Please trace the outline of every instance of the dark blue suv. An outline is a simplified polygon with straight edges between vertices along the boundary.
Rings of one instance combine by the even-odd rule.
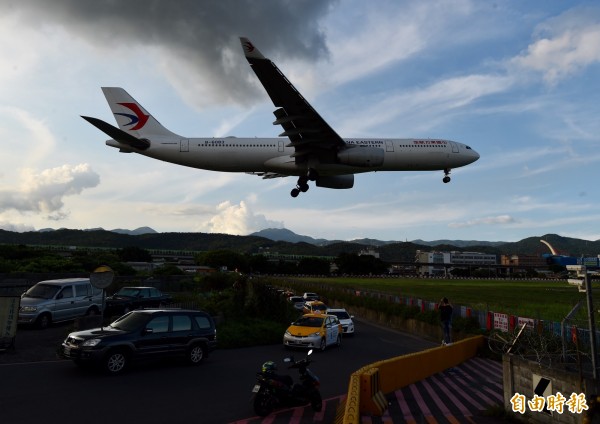
[[[118,374],[124,371],[131,362],[143,359],[156,359],[176,356],[183,357],[191,364],[196,365],[201,363],[206,356],[215,349],[217,344],[215,324],[210,315],[203,311],[175,309],[145,309],[131,311],[105,327],[70,333],[62,344],[62,356],[71,359],[78,365],[96,364],[109,374]]]

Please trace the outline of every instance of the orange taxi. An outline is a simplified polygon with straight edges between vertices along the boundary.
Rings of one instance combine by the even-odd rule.
[[[338,318],[334,315],[320,314],[305,314],[294,322],[291,325],[286,331],[283,338],[284,347],[289,348],[295,347],[308,348],[317,348],[323,352],[329,345],[335,345],[340,346],[343,332],[342,326]]]

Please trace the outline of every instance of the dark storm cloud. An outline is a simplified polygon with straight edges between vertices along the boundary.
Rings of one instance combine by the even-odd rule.
[[[218,0],[212,1],[182,0],[22,0],[11,2],[0,0],[5,16],[11,12],[27,26],[39,27],[60,26],[71,35],[105,51],[117,50],[133,53],[141,47],[148,47],[160,53],[163,69],[181,93],[185,89],[206,92],[200,94],[229,101],[248,102],[257,94],[255,88],[247,82],[250,70],[246,63],[237,37],[247,35],[269,58],[297,58],[311,60],[327,55],[325,37],[321,27],[321,19],[326,16],[335,0]]]

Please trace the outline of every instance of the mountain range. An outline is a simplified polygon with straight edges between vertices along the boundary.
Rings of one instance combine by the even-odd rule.
[[[317,246],[325,246],[330,244],[347,242],[376,247],[390,244],[401,243],[401,241],[383,241],[375,239],[366,238],[347,241],[337,240],[315,239],[309,236],[298,235],[290,230],[283,228],[270,228],[249,234],[252,236],[257,236],[267,238],[276,241],[285,241],[293,243],[303,242],[313,244]],[[481,246],[499,246],[508,243],[501,241],[493,242],[472,240],[468,241],[458,240],[446,240],[424,241],[420,239],[416,240],[412,240],[411,243],[427,246],[450,245],[458,247]]]
[[[573,256],[597,256],[600,252],[600,240],[592,241],[564,237],[554,234],[530,237],[517,242],[499,242],[444,240],[425,242],[421,240],[407,241],[382,241],[370,239],[347,241],[316,239],[311,237],[298,235],[289,230],[281,229],[271,229],[245,236],[222,234],[192,233],[159,233],[148,227],[143,227],[133,230],[125,230],[119,229],[108,231],[101,229],[75,230],[67,229],[35,231],[22,233],[0,230],[0,244],[82,247],[92,247],[120,249],[133,246],[151,250],[201,251],[220,250],[231,250],[249,254],[270,252],[280,254],[336,257],[343,253],[358,253],[363,250],[373,248],[379,253],[381,260],[391,262],[405,262],[414,261],[416,250],[461,251],[474,251],[492,254],[523,254],[539,256],[550,253],[548,247],[540,242],[542,239],[551,244],[558,254]]]

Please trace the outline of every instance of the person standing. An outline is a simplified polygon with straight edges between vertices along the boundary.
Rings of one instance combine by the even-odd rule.
[[[439,306],[440,316],[441,321],[443,329],[443,336],[442,345],[448,345],[452,343],[451,335],[452,319],[453,308],[446,296],[441,301]]]

